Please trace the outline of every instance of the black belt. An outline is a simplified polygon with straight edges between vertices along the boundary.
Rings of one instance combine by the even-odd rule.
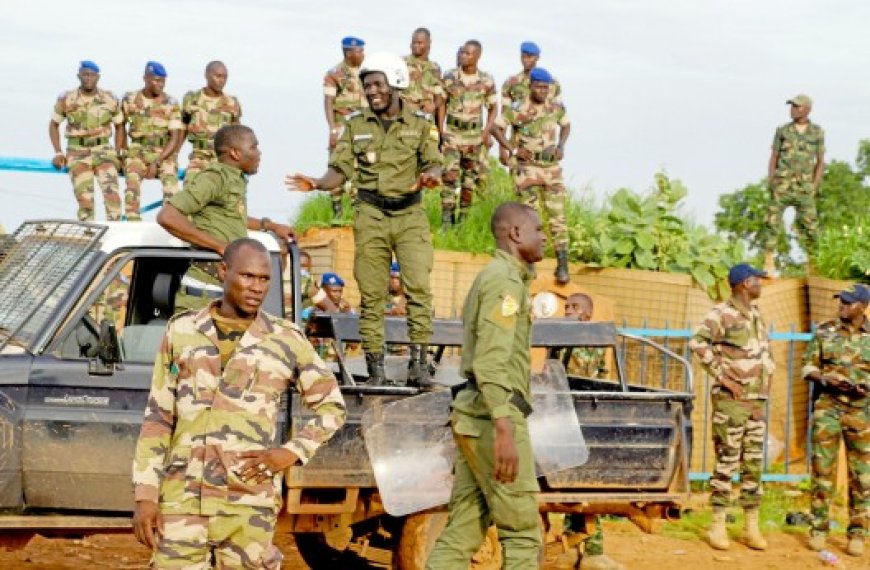
[[[189,285],[183,285],[181,288],[183,293],[195,297],[205,297],[213,299],[220,299],[223,295],[222,291],[218,291]]]
[[[211,142],[207,139],[191,139],[190,141],[192,145],[195,150],[211,150]]]
[[[474,130],[480,128],[480,122],[476,121],[464,121],[452,116],[448,116],[446,120],[447,124],[461,130]]]
[[[515,406],[523,415],[526,419],[533,411],[532,407],[518,390],[512,390],[512,394],[508,401]],[[467,379],[466,383],[455,386],[453,388],[458,388],[453,393],[454,399],[459,390],[465,388],[470,390],[479,391],[476,379],[472,374]]]
[[[87,147],[99,146],[107,144],[109,141],[109,137],[70,137],[67,139],[68,145]]]
[[[361,201],[372,205],[381,210],[392,211],[399,211],[420,203],[422,192],[418,191],[414,193],[398,197],[386,197],[370,190],[362,189],[358,189],[357,196]]]
[[[169,137],[165,135],[161,136],[145,137],[140,137],[132,138],[133,142],[141,145],[158,146],[164,146],[168,141]]]

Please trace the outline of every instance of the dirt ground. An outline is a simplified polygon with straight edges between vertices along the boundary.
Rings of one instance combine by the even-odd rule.
[[[771,547],[765,552],[752,551],[737,542],[726,552],[713,552],[703,541],[672,538],[659,534],[644,534],[629,522],[605,522],[606,549],[609,555],[623,563],[628,570],[658,570],[673,564],[687,570],[701,569],[706,570],[757,570],[780,569],[797,570],[826,567],[817,554],[806,550],[803,536],[796,534],[774,533],[767,535]],[[80,539],[35,537],[24,548],[17,550],[0,549],[0,568],[60,570],[87,568],[135,569],[147,567],[148,557],[144,547],[140,546],[130,534],[99,534]],[[841,560],[840,568],[867,570],[870,566],[870,559],[867,555],[859,559],[846,556],[843,552],[846,540],[842,537],[833,537],[829,547]],[[284,568],[288,570],[306,569],[290,537],[283,537],[278,542],[285,555]],[[544,568],[553,568],[551,563]]]

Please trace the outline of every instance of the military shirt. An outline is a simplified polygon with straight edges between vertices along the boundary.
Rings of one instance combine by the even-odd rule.
[[[505,417],[521,419],[523,414],[509,401],[514,392],[518,392],[527,403],[531,403],[530,388],[530,356],[531,306],[529,288],[534,275],[528,266],[504,251],[498,250],[493,259],[477,276],[467,296],[463,310],[463,338],[460,374],[464,378],[474,377],[478,390],[467,389],[460,391],[453,403],[454,411],[475,417],[495,419]]]
[[[196,91],[191,91],[185,94],[182,105],[182,118],[187,127],[187,138],[192,142],[197,140],[211,142],[217,132],[221,127],[239,122],[242,115],[240,104],[236,97],[223,93],[216,97],[207,96],[204,88]]]
[[[529,74],[522,70],[521,72],[508,78],[503,84],[501,89],[502,105],[502,110],[508,109],[513,105],[529,98],[531,91],[531,83]],[[548,97],[548,101],[553,99],[558,100],[561,98],[561,86],[558,81],[554,80],[550,85]]]
[[[344,60],[328,71],[323,80],[323,92],[325,96],[333,97],[333,111],[337,122],[342,121],[351,113],[368,107],[368,103],[363,90],[363,86],[359,76],[359,68],[350,67]]]
[[[413,111],[403,103],[401,113],[392,123],[386,132],[377,116],[368,108],[348,116],[347,125],[330,156],[329,166],[340,172],[358,188],[375,192],[386,197],[397,197],[415,192],[413,187],[419,174],[432,167],[441,165],[441,157],[438,147],[438,134],[429,116],[419,111]]]
[[[459,68],[454,68],[447,73],[444,78],[444,90],[446,101],[447,124],[445,128],[450,129],[450,117],[461,121],[478,123],[478,128],[473,130],[480,130],[483,125],[483,113],[484,107],[497,105],[498,99],[494,79],[489,73],[479,70],[474,74],[467,75]]]
[[[239,169],[216,161],[211,164],[179,192],[170,198],[167,202],[192,219],[192,223],[199,229],[228,243],[243,237],[247,237],[247,215],[246,202],[247,176]]]
[[[319,447],[330,438],[345,421],[346,408],[335,378],[293,322],[259,312],[222,371],[216,329],[209,312],[213,304],[201,310],[181,313],[170,320],[155,360],[151,390],[135,452],[133,471],[135,500],[159,501],[161,512],[170,514],[227,515],[247,513],[250,507],[276,507],[281,491],[281,474],[264,483],[250,483],[239,479],[240,453],[275,447],[282,394],[292,387],[297,389],[305,405],[314,410],[317,415],[282,446],[307,463]]]
[[[757,305],[751,305],[748,311],[738,306],[732,299],[716,305],[695,330],[689,344],[690,348],[700,360],[703,367],[714,379],[712,394],[731,394],[719,381],[734,378],[743,388],[743,399],[765,399],[769,396],[770,380],[775,368],[770,349],[768,331]]]
[[[409,75],[409,86],[401,92],[403,100],[407,102],[413,109],[417,109],[429,114],[434,114],[436,110],[436,97],[443,97],[444,92],[441,79],[441,69],[439,65],[431,60],[418,58],[412,55],[408,55],[404,59],[408,67]]]
[[[815,372],[825,375],[832,375],[855,386],[863,385],[870,390],[870,318],[865,317],[864,322],[858,331],[853,332],[839,320],[834,320],[823,323],[817,328],[812,340],[807,347],[804,358],[805,364],[801,372],[804,377]],[[870,398],[832,391],[827,392],[833,399],[853,407],[864,407],[870,404]]]
[[[142,138],[165,137],[168,143],[169,131],[180,130],[184,128],[181,118],[181,110],[176,100],[167,94],[162,94],[160,98],[148,98],[141,90],[126,93],[120,106],[129,125],[128,133],[133,141]]]
[[[563,104],[556,100],[549,100],[542,104],[534,103],[531,98],[527,98],[503,110],[501,115],[496,119],[496,124],[501,128],[506,130],[509,125],[512,129],[511,138],[517,148],[523,148],[531,152],[534,156],[531,163],[541,165],[549,165],[556,161],[555,150],[558,144],[560,128],[566,128],[571,124]]]
[[[824,152],[825,148],[823,128],[811,122],[807,124],[806,129],[802,134],[798,131],[796,123],[791,122],[777,128],[775,134],[771,148],[778,153],[775,175],[777,178],[796,179],[812,181],[815,168],[819,154]]]
[[[51,120],[59,125],[66,119],[65,137],[70,138],[77,138],[81,137],[94,138],[110,137],[112,133],[112,125],[120,125],[125,121],[118,101],[110,91],[99,89],[92,95],[86,95],[78,88],[61,93],[55,104]]]
[[[607,372],[605,361],[605,349],[600,347],[576,347],[571,350],[570,358],[567,369],[568,374],[576,375],[587,378],[603,378]]]

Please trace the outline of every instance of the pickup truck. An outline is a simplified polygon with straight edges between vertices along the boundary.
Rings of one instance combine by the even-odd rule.
[[[23,224],[0,248],[0,530],[7,544],[26,541],[30,534],[126,531],[130,529],[132,456],[150,386],[153,359],[183,275],[191,265],[217,261],[217,254],[192,248],[153,223],[89,223],[44,219]],[[648,531],[655,520],[677,516],[689,493],[688,468],[692,438],[690,417],[692,402],[691,370],[683,358],[649,341],[619,334],[612,323],[581,323],[556,319],[535,321],[532,345],[568,359],[566,348],[589,346],[606,350],[614,372],[609,379],[569,376],[571,392],[590,457],[584,466],[541,477],[541,513],[625,514]],[[292,533],[303,559],[314,569],[386,567],[419,570],[447,518],[444,506],[405,516],[391,516],[382,503],[366,450],[361,418],[366,411],[421,392],[413,387],[366,386],[364,368],[341,349],[360,340],[357,317],[349,314],[315,314],[308,324],[309,336],[331,340],[339,357],[334,367],[348,406],[348,421],[307,466],[290,468],[285,475],[285,504],[277,531]],[[251,232],[272,255],[272,284],[263,309],[300,320],[298,251],[290,247],[290,294],[282,295],[282,259],[278,243],[270,234]],[[680,369],[666,388],[628,377],[627,346],[645,345]],[[441,377],[448,385],[459,378],[450,374],[451,356],[461,342],[461,321],[436,319],[432,342]],[[472,568],[500,567],[500,553],[493,532],[475,558]],[[286,396],[286,420],[293,431],[310,417],[293,392]],[[404,319],[386,318],[386,341],[399,345],[408,341]],[[402,374],[405,356],[388,356],[388,374]]]

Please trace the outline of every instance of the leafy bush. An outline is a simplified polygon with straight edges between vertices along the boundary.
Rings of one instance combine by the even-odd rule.
[[[860,281],[870,283],[870,221],[866,217],[856,224],[825,228],[820,234],[818,251],[814,258],[817,272],[821,275],[832,279]]]

